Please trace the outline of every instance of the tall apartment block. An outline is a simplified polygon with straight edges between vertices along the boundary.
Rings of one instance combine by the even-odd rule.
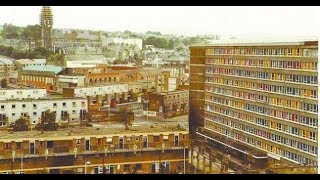
[[[237,41],[217,41],[211,45],[203,46],[192,46],[190,50],[190,109],[189,118],[190,134],[205,139],[205,145],[213,144],[215,148],[223,146],[237,152],[237,156],[254,162],[263,159],[267,162],[302,165],[317,165],[318,140],[318,40],[314,40],[253,42]]]

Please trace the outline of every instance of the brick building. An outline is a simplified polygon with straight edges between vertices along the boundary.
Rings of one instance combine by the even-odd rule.
[[[34,87],[39,88],[44,88],[48,90],[46,91],[57,91],[58,76],[59,74],[62,70],[62,68],[58,66],[47,65],[45,66],[28,66],[24,68],[18,72],[18,83],[25,85]]]
[[[63,88],[63,97],[78,97],[87,98],[88,102],[89,110],[98,110],[103,107],[110,107],[110,105],[114,105],[118,103],[124,103],[129,101],[128,84],[124,83],[120,83],[112,84],[114,83],[109,83],[109,84],[97,86],[79,87],[75,87]]]
[[[233,147],[237,156],[247,161],[249,151],[260,153],[272,163],[281,163],[307,165],[317,165],[318,142],[318,41],[312,38],[311,40],[273,41],[231,41],[223,42],[219,41],[207,46],[191,46],[190,73],[190,111],[189,115],[190,133],[197,133],[201,138],[205,138],[217,147]],[[234,139],[231,144],[228,139]]]
[[[188,162],[189,142],[188,130],[182,127],[176,129],[176,123],[171,123],[160,126],[156,126],[150,131],[150,127],[145,127],[141,125],[134,127],[135,131],[129,131],[122,127],[109,127],[105,125],[96,128],[92,127],[68,128],[55,131],[47,131],[42,133],[38,131],[8,133],[0,132],[0,173],[30,174],[43,173],[47,172],[56,174],[65,173],[90,174],[100,174],[104,173],[108,174],[141,173],[149,174],[162,173],[183,173],[186,168],[186,162]]]
[[[162,114],[166,117],[171,117],[188,114],[189,108],[189,93],[188,89],[183,91],[175,91],[164,93],[150,93],[148,94],[149,104],[149,111],[155,111]]]

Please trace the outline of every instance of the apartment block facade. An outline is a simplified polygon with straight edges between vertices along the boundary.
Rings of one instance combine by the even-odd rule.
[[[270,158],[277,161],[296,164],[317,164],[318,140],[318,40],[313,40],[303,41],[271,42],[219,42],[206,46],[197,46],[191,47],[190,71],[190,109],[189,120],[191,132],[204,137],[219,137],[223,139],[231,139],[237,144],[243,145],[247,148],[264,153]],[[217,142],[217,138],[212,138]]]
[[[88,111],[87,99],[83,98],[71,98],[61,99],[47,98],[45,99],[37,99],[15,100],[10,100],[0,101],[0,126],[8,126],[13,123],[17,120],[22,117],[28,118],[30,125],[35,125],[40,122],[42,113],[49,109],[52,112],[56,112],[56,122],[60,124],[67,123],[76,124],[80,124],[80,121],[85,119],[85,115]]]
[[[150,132],[146,129],[133,132],[102,128],[99,129],[95,128],[82,127],[82,128],[60,130],[57,132],[44,132],[40,137],[38,131],[26,132],[18,132],[13,135],[1,133],[0,144],[0,173],[5,174],[27,174],[46,173],[58,174],[62,173],[83,174],[121,174],[142,173],[146,174],[163,173],[182,173],[188,160],[189,140],[188,131],[184,130],[178,131],[168,131],[163,128]]]
[[[0,101],[3,100],[16,100],[21,99],[19,100],[30,99],[42,99],[47,97],[47,93],[46,89],[42,89],[30,88],[31,89],[25,88],[9,88],[5,89],[0,89]]]

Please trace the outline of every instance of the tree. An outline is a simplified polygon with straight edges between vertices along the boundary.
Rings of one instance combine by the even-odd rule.
[[[147,31],[146,34],[151,34],[158,35],[162,35],[161,32],[159,32]]]
[[[54,131],[58,129],[59,125],[55,122],[56,120],[56,114],[55,112],[51,112],[49,109],[47,110],[46,111],[42,113],[41,118],[41,122],[37,124],[36,129],[39,130],[50,131]]]
[[[178,46],[176,50],[179,52],[185,49],[181,46],[179,46],[179,48]]]
[[[17,39],[19,38],[19,34],[21,30],[21,28],[17,26],[15,26],[11,24],[4,24],[3,29],[2,35],[4,39]]]
[[[159,38],[152,36],[149,37],[145,40],[143,42],[144,45],[152,45],[157,48],[168,48],[169,46],[168,47],[168,42],[167,40],[163,38]]]
[[[120,121],[124,123],[127,131],[129,129],[128,126],[132,124],[131,123],[134,119],[134,112],[131,111],[131,109],[128,113],[127,107],[122,107],[119,109],[119,113]]]
[[[168,107],[165,105],[163,107],[163,113],[165,120],[167,117]]]
[[[170,39],[168,43],[168,44],[167,48],[169,49],[173,49],[175,45],[175,44],[174,40]]]
[[[8,83],[7,82],[7,78],[6,80],[5,78],[1,80],[1,87],[3,88],[7,88]]]
[[[41,42],[41,26],[39,25],[29,25],[25,27],[24,27],[22,31],[20,36],[21,36],[22,39],[27,40],[32,40],[37,44],[35,45],[40,46]]]
[[[39,52],[42,56],[46,57],[50,57],[49,56],[54,54],[54,52],[44,47],[39,47],[33,50],[36,52]]]
[[[20,117],[22,118],[20,118],[16,121],[15,121],[14,125],[10,126],[12,127],[14,131],[28,131],[28,127],[29,123],[28,124],[28,119],[26,118]]]
[[[40,47],[33,50],[26,50],[26,51],[14,49],[14,48],[10,46],[8,47],[0,45],[0,54],[3,55],[10,57],[14,59],[23,59],[27,58],[32,59],[40,59],[44,58],[51,59],[48,57],[55,57],[54,52],[43,47]],[[58,61],[60,62],[61,60],[59,59],[63,59],[63,55],[57,54],[56,59],[60,60]]]

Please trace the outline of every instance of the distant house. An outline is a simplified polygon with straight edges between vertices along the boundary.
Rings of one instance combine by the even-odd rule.
[[[107,38],[103,38],[102,41],[102,46],[105,47],[110,45],[108,44],[121,44],[129,46],[132,45],[136,47],[140,50],[142,49],[142,39],[138,38],[129,38],[113,37],[109,37]]]
[[[15,60],[14,62],[17,68],[17,69],[21,69],[29,66],[45,66],[46,64],[46,59],[17,59],[19,60]]]
[[[17,72],[14,64],[14,60],[10,58],[4,56],[0,56],[0,77],[5,77],[11,82],[15,81],[17,78]]]

